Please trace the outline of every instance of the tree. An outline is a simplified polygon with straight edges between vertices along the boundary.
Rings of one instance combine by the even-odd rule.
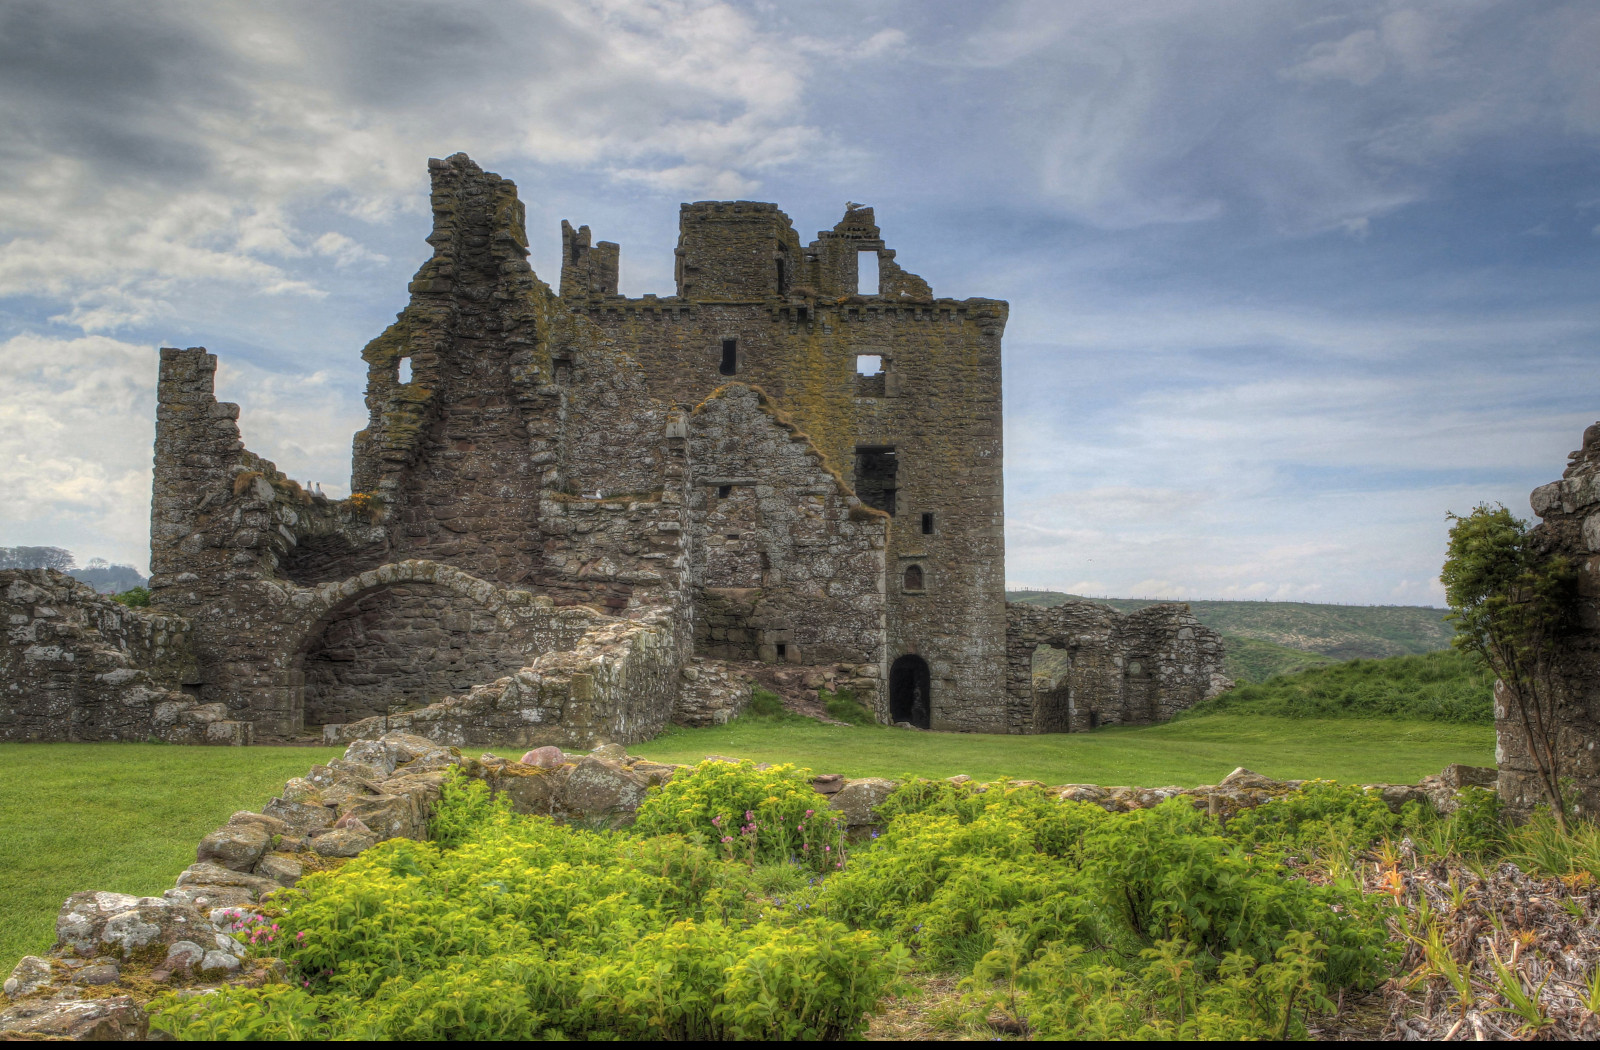
[[[71,552],[61,548],[49,546],[34,547],[30,546],[18,546],[14,547],[0,547],[0,569],[26,569],[49,568],[64,572],[75,566],[75,558]]]
[[[1507,719],[1522,732],[1542,790],[1561,829],[1567,830],[1562,795],[1558,710],[1562,689],[1555,665],[1559,639],[1569,625],[1574,606],[1576,574],[1567,558],[1545,554],[1534,542],[1526,522],[1513,516],[1503,505],[1482,505],[1463,518],[1452,514],[1447,557],[1441,575],[1456,632],[1452,646],[1479,658],[1499,680]]]

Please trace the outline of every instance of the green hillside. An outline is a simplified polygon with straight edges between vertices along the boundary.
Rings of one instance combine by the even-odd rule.
[[[1401,718],[1486,726],[1493,724],[1492,676],[1469,656],[1453,650],[1372,660],[1358,659],[1275,677],[1262,683],[1241,685],[1194,706],[1178,718],[1215,714],[1250,714],[1292,718]]]
[[[1227,672],[1239,682],[1259,682],[1271,677],[1334,661],[1383,658],[1447,649],[1453,632],[1443,609],[1408,606],[1359,606],[1286,602],[1197,600],[1185,603],[1202,623],[1223,635],[1227,646]],[[1138,599],[1088,599],[1061,592],[1023,590],[1007,592],[1007,601],[1050,607],[1071,600],[1093,600],[1127,614],[1160,602]]]

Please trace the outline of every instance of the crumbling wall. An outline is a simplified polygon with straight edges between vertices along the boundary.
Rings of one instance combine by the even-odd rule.
[[[1124,616],[1107,606],[1076,600],[1052,607],[1017,604],[1006,605],[1008,662],[1009,732],[1084,731],[1103,725],[1158,723],[1232,685],[1223,673],[1223,647],[1220,635],[1201,624],[1183,604],[1158,604]],[[1042,644],[1067,652],[1070,663],[1062,681],[1050,690],[1035,690],[1033,656]]]
[[[928,663],[933,728],[1003,731],[1007,724],[1000,345],[1008,308],[1000,301],[935,299],[925,282],[901,268],[880,235],[871,208],[852,207],[836,226],[802,249],[788,217],[771,205],[754,202],[698,202],[681,210],[677,296],[630,299],[577,292],[562,296],[566,307],[640,362],[653,395],[667,401],[693,405],[730,380],[759,386],[859,493],[867,488],[856,472],[857,462],[894,462],[894,478],[874,488],[893,491],[893,515],[886,549],[885,664],[911,654]],[[732,623],[750,614],[745,587],[729,587],[726,599],[702,605],[701,613]],[[877,255],[880,283],[876,290],[858,287],[862,251]],[[857,356],[881,357],[882,375],[858,376]],[[728,571],[747,578],[760,570],[735,558]],[[721,556],[706,552],[708,568]]]
[[[702,553],[696,612],[696,651],[722,659],[819,664],[841,662],[881,666],[883,658],[885,550],[889,518],[863,506],[803,433],[781,418],[765,393],[744,384],[731,382],[696,407],[689,426],[694,472],[692,523]],[[865,701],[876,702],[875,688]]]
[[[186,691],[197,677],[190,641],[190,625],[185,619],[126,607],[96,593],[92,588],[52,569],[0,571],[0,614],[7,626],[0,648],[0,741],[86,741],[159,739],[173,742],[248,743],[250,726],[226,718],[226,711],[201,703]]]
[[[1574,802],[1589,816],[1600,814],[1600,422],[1585,429],[1580,449],[1570,454],[1562,479],[1533,490],[1530,503],[1540,522],[1533,530],[1534,541],[1544,552],[1569,558],[1579,574],[1572,631],[1562,640],[1555,665],[1559,682],[1557,746],[1564,776],[1572,778]],[[1497,686],[1496,703],[1498,790],[1510,809],[1524,814],[1544,800],[1523,733]]]

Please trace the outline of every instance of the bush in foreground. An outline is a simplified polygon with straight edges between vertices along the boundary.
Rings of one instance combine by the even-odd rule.
[[[1368,897],[1348,878],[1302,878],[1307,858],[1332,843],[1356,850],[1421,818],[1417,811],[1396,816],[1359,790],[1326,785],[1262,807],[1228,828],[1177,798],[1150,810],[1111,815],[1092,805],[1060,801],[1037,788],[910,781],[885,804],[886,829],[845,860],[832,841],[817,866],[814,846],[841,829],[810,790],[808,771],[707,761],[652,793],[630,832],[589,832],[511,813],[478,782],[454,779],[446,788],[430,844],[391,839],[332,872],[310,875],[274,905],[291,984],[157,1004],[154,1024],[181,1038],[680,1038],[840,1038],[860,1034],[874,1006],[908,966],[966,975],[959,1011],[982,1020],[998,1012],[1046,1036],[1275,1038],[1304,1034],[1305,1019],[1344,989],[1369,989],[1388,975],[1395,957],[1384,927],[1386,897]]]

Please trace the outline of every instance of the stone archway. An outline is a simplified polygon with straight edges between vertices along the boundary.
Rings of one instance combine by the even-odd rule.
[[[893,723],[906,722],[920,729],[929,729],[931,725],[931,671],[926,661],[918,655],[908,654],[896,659],[890,668],[889,681],[890,716]]]
[[[518,671],[540,653],[572,646],[582,628],[566,631],[549,614],[552,602],[525,592],[508,591],[456,569],[430,561],[409,561],[381,566],[348,579],[303,591],[296,605],[301,611],[289,668],[293,710],[300,725],[307,727],[342,723],[418,707]]]

